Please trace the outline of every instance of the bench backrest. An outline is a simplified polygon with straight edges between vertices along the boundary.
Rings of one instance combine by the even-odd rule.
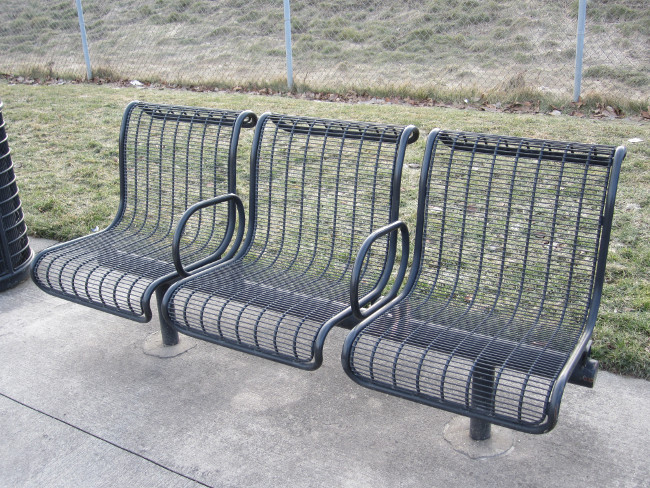
[[[249,259],[262,259],[279,269],[348,283],[351,264],[361,244],[369,233],[397,218],[403,157],[407,144],[418,139],[417,128],[368,123],[318,119],[266,113],[260,119],[256,132],[251,162],[251,222],[248,235]],[[376,253],[382,257],[372,257],[367,264],[365,276],[373,286],[384,273],[386,248]]]
[[[236,177],[236,158],[239,132],[242,127],[254,127],[257,117],[251,112],[151,104],[133,101],[126,109],[122,124],[119,149],[121,192],[120,210],[113,226],[163,238],[172,235],[181,216],[192,204],[208,198],[235,191]],[[225,206],[216,206],[202,212],[186,233],[188,242],[192,242],[197,252],[213,237],[218,240],[234,229],[227,225],[229,209]],[[216,230],[220,236],[212,236]]]
[[[593,328],[600,299],[619,169],[626,150],[622,148],[449,131],[440,131],[430,136],[424,163],[414,263],[421,268],[411,298],[435,304],[438,316],[425,311],[431,307],[424,305],[421,314],[431,323],[448,313],[465,317],[457,322],[471,332],[487,337],[498,337],[512,342],[570,354],[581,335]]]

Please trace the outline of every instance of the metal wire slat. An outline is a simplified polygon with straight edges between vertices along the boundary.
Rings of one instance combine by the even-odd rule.
[[[553,428],[563,387],[588,342],[596,318],[619,167],[624,155],[624,148],[446,131],[430,136],[423,168],[417,226],[414,265],[403,295],[354,329],[346,341],[342,360],[347,373],[359,384],[486,421],[537,434]]]
[[[172,241],[179,219],[190,205],[207,198],[233,192],[235,188],[235,157],[240,128],[254,126],[257,119],[252,113],[193,107],[186,107],[132,102],[125,111],[120,138],[120,208],[112,224],[106,230],[46,250],[36,258],[32,272],[33,279],[42,289],[57,296],[139,321],[148,321],[151,316],[150,299],[155,289],[178,278],[172,255]],[[193,269],[216,256],[212,255],[222,242],[231,238],[233,227],[228,223],[235,206],[212,206],[202,211],[188,223],[181,247],[182,259]]]
[[[164,302],[173,327],[183,333],[306,369],[317,368],[322,360],[322,340],[331,326],[352,318],[349,303],[349,285],[354,257],[361,243],[369,233],[396,218],[404,146],[417,138],[416,128],[291,116],[266,113],[260,120],[255,138],[251,167],[249,232],[241,251],[235,259],[173,285],[167,294]],[[373,253],[365,271],[364,282],[371,291],[379,282],[387,280],[386,251]]]

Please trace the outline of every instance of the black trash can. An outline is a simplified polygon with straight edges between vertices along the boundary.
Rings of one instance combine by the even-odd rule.
[[[29,274],[29,268],[33,255],[29,245],[26,226],[24,220],[11,158],[4,120],[2,115],[3,103],[0,99],[0,292],[16,285],[27,278]]]

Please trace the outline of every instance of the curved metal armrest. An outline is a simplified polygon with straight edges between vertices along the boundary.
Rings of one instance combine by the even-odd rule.
[[[233,247],[226,258],[230,257],[238,248],[242,241],[244,232],[245,217],[243,204],[239,196],[235,194],[226,194],[199,202],[193,205],[187,209],[181,218],[178,224],[173,238],[172,247],[172,256],[175,267],[180,276],[185,277],[191,275],[183,266],[180,255],[180,242],[187,223],[190,218],[195,212],[207,207],[228,201],[233,201],[237,207],[238,215],[238,225],[237,236]],[[223,241],[215,252],[208,258],[199,263],[203,265],[208,263],[219,257],[223,253],[230,243],[230,238]]]
[[[408,228],[403,221],[396,221],[379,229],[368,236],[362,245],[358,253],[353,266],[350,288],[351,309],[356,319],[364,319],[376,310],[384,303],[392,299],[397,293],[405,275],[408,262],[409,252],[409,233]],[[361,276],[364,261],[369,250],[374,242],[381,237],[397,230],[400,230],[402,238],[402,253],[400,265],[396,280],[389,293],[385,298],[368,309],[365,313],[361,310],[361,306],[369,301],[369,294],[359,301],[359,283]]]

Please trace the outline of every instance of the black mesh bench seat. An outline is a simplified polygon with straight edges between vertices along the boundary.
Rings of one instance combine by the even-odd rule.
[[[333,325],[350,324],[349,287],[352,264],[358,248],[367,235],[397,218],[402,165],[406,145],[418,139],[417,128],[357,122],[326,120],[267,113],[260,117],[253,142],[248,231],[241,249],[234,258],[173,284],[165,296],[163,304],[172,326],[179,332],[305,369],[315,369],[321,364],[323,340]],[[365,264],[362,282],[365,302],[371,302],[389,278],[397,239],[385,239],[383,248],[369,257]]]
[[[257,117],[251,112],[149,104],[133,101],[125,110],[121,128],[119,154],[121,193],[119,210],[113,223],[103,231],[51,247],[37,255],[32,266],[32,278],[40,288],[51,294],[141,322],[151,320],[150,300],[153,293],[180,276],[172,252],[174,237],[181,218],[192,205],[210,198],[235,191],[237,145],[241,127],[254,127]],[[177,257],[182,275],[219,258],[235,233],[228,216],[236,211],[233,202],[202,209],[186,222],[177,237]]]
[[[599,307],[618,176],[625,149],[608,146],[558,142],[449,131],[434,131],[428,138],[421,179],[413,267],[402,293],[352,330],[345,342],[342,359],[345,371],[361,385],[471,417],[473,438],[487,438],[492,423],[531,433],[551,431],[557,420],[561,398],[568,379],[581,384],[593,384],[597,363],[589,358],[590,339]]]

